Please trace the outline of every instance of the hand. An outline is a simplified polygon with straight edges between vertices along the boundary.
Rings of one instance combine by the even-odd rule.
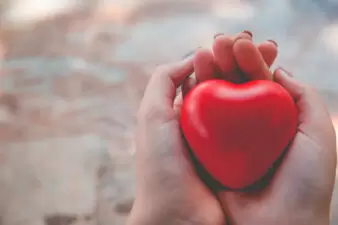
[[[232,225],[244,225],[248,224],[257,225],[271,224],[278,225],[292,224],[303,225],[319,224],[328,225],[330,222],[330,204],[334,186],[336,169],[336,137],[332,121],[325,105],[316,90],[310,87],[304,85],[292,78],[290,74],[282,69],[278,69],[275,73],[275,81],[284,87],[294,98],[299,110],[299,122],[298,131],[280,167],[270,185],[263,192],[254,194],[244,194],[225,192],[219,194],[220,200]]]
[[[193,72],[193,57],[182,62],[171,65],[159,67],[153,75],[147,86],[139,111],[137,129],[136,173],[137,188],[136,197],[133,209],[127,225],[157,225],[161,224],[176,225],[184,224],[213,225],[221,225],[225,224],[224,215],[219,203],[211,192],[204,185],[195,173],[193,168],[187,155],[187,150],[182,138],[178,121],[178,108],[174,108],[174,99],[176,95],[176,89],[183,83],[184,79]]]
[[[191,164],[178,124],[178,116],[181,98],[176,98],[175,105],[176,88],[182,85],[184,93],[196,83],[211,78],[210,73],[219,72],[221,76],[226,76],[228,71],[240,72],[234,60],[233,47],[237,39],[244,38],[250,39],[249,34],[242,33],[232,38],[228,37],[216,48],[225,47],[221,55],[214,58],[212,52],[202,49],[197,52],[194,57],[179,63],[158,68],[151,78],[142,101],[138,117],[137,150],[136,154],[137,182],[137,190],[135,203],[128,224],[133,225],[181,224],[222,225],[226,224],[223,209],[215,196],[200,180]],[[272,64],[277,54],[276,46],[271,43],[264,43],[259,48],[265,62]],[[186,79],[193,71],[195,66],[195,79]],[[217,68],[215,60],[222,60],[222,68]],[[259,61],[259,67],[263,63],[257,59],[250,67],[255,67],[254,63]]]
[[[335,133],[331,119],[323,102],[315,90],[300,83],[289,76],[281,69],[275,71],[275,80],[285,88],[294,98],[299,110],[299,130],[271,184],[263,192],[250,194],[227,192],[218,193],[218,197],[230,223],[235,225],[258,224],[295,224],[299,225],[306,224],[329,224],[330,202],[334,184],[336,165],[336,146]],[[229,54],[224,46],[230,46],[229,38],[225,36],[219,36],[214,42],[214,51],[216,66],[222,69],[222,78],[234,82],[238,82],[246,78],[233,73],[229,61],[235,61],[248,80],[263,79],[272,80],[272,75],[267,68],[271,65],[276,54],[267,47],[269,43],[264,43],[257,48],[252,44],[251,40],[245,39],[238,40],[233,46],[233,54]],[[203,80],[214,79],[215,72],[210,69],[202,73]],[[213,68],[207,60],[201,59],[198,66],[202,68]],[[262,51],[262,46],[267,49],[271,51]],[[199,55],[195,55],[197,61]],[[270,61],[268,55],[272,56]],[[263,56],[264,60],[259,55]]]

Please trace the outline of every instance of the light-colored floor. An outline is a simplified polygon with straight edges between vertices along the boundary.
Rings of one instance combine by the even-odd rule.
[[[246,29],[252,30],[257,42],[274,38],[280,45],[280,55],[275,66],[282,65],[293,71],[298,78],[317,87],[326,99],[337,128],[338,124],[338,30],[338,24],[326,8],[327,12],[311,4],[311,0],[298,1],[298,5],[286,0],[225,1],[221,0],[143,0],[106,0],[95,6],[95,0],[77,1],[49,1],[13,0],[9,8],[2,8],[0,38],[6,54],[2,64],[2,71],[0,112],[0,224],[9,225],[23,224],[28,225],[93,225],[123,225],[132,204],[134,190],[133,155],[133,133],[137,108],[151,70],[156,64],[178,60],[183,56],[199,46],[211,46],[215,32],[236,33]],[[333,224],[338,224],[338,198],[336,194],[333,203]],[[69,12],[74,5],[77,10],[57,17],[59,12]],[[82,11],[76,3],[86,5]]]

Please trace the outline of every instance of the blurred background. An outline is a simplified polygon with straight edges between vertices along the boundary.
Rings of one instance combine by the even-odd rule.
[[[255,42],[273,39],[279,43],[280,55],[274,67],[281,65],[294,72],[298,79],[317,87],[327,102],[338,129],[338,0],[179,0],[0,0],[0,54],[3,58],[0,62],[1,69],[0,126],[0,225],[123,225],[133,203],[134,191],[134,179],[133,156],[134,150],[133,134],[135,123],[135,115],[147,81],[155,65],[175,61],[200,46],[211,47],[214,34],[222,32],[232,34],[245,30],[253,30]],[[338,224],[338,196],[334,195],[332,224]]]

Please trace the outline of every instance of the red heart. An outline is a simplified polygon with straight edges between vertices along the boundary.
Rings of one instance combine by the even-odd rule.
[[[292,98],[286,90],[278,84],[271,81],[253,81],[242,84],[235,84],[220,80],[211,80],[199,84],[189,92],[184,101],[181,111],[181,126],[185,137],[194,155],[208,173],[225,187],[233,189],[242,189],[253,184],[264,176],[282,154],[296,133],[297,127],[297,108]]]

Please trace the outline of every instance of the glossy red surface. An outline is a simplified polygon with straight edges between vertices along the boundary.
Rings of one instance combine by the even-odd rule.
[[[285,89],[276,83],[268,81],[254,81],[238,85],[220,80],[212,80],[200,84],[189,93],[184,101],[181,113],[181,124],[183,132],[194,154],[205,169],[218,181],[226,187],[233,189],[242,189],[252,184],[263,176],[284,151],[286,147],[295,134],[297,127],[297,109],[292,98]]]

